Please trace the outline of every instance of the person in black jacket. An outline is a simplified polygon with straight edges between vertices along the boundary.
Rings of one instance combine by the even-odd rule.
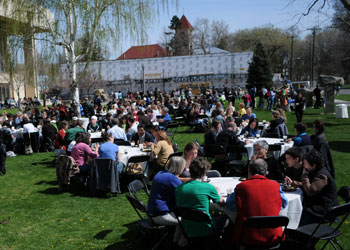
[[[144,144],[142,143],[149,142],[154,142],[154,140],[153,136],[149,133],[145,131],[145,125],[141,124],[139,124],[137,128],[137,133],[134,133],[132,136],[131,141],[135,142],[135,145]]]
[[[209,131],[207,131],[204,137],[204,151],[206,156],[214,156],[214,146],[218,135],[222,130],[222,125],[220,121],[215,119],[214,119],[211,124],[211,127]]]
[[[322,217],[334,207],[338,204],[337,199],[337,190],[335,182],[331,175],[328,171],[324,166],[324,160],[321,154],[315,150],[312,151],[304,155],[303,159],[304,163],[304,169],[302,175],[302,188],[304,192],[303,207],[303,211],[300,222],[299,226],[301,226],[313,223],[318,223]]]
[[[303,112],[304,114],[305,99],[302,95],[301,92],[299,92],[296,97],[295,100],[295,113],[297,120],[297,122],[302,122]]]
[[[315,134],[314,134],[310,136],[311,140],[311,143],[317,151],[320,151],[321,146],[327,142],[326,138],[324,134],[325,127],[324,123],[320,120],[315,120],[313,123],[313,127]]]

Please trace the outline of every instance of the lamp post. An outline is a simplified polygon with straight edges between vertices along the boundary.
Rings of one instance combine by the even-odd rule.
[[[144,69],[144,65],[142,65],[141,69],[142,67],[142,90],[145,95],[145,76]]]

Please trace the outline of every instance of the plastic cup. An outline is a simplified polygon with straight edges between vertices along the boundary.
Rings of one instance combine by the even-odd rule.
[[[135,146],[135,142],[131,142],[131,146],[134,147]]]
[[[142,150],[143,148],[143,144],[141,142],[139,145],[139,149]]]
[[[260,134],[257,134],[256,137],[258,140],[260,138]]]
[[[284,142],[288,141],[287,140],[287,136],[285,134],[283,137]]]

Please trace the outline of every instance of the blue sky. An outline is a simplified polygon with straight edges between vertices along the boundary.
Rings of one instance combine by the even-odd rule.
[[[196,19],[207,17],[210,21],[215,20],[222,20],[229,24],[230,31],[234,32],[240,29],[250,28],[271,24],[277,27],[284,28],[288,28],[296,24],[298,19],[296,15],[306,11],[311,0],[220,0],[179,0],[178,8],[169,0],[168,11],[160,11],[159,16],[155,18],[147,31],[148,37],[146,44],[151,44],[156,43],[161,40],[161,35],[165,27],[169,26],[171,17],[175,15],[181,17],[183,13],[193,25]],[[298,28],[301,32],[301,36],[311,32],[307,30],[315,26],[325,26],[329,24],[332,13],[331,6],[326,5],[320,12],[316,9],[308,16],[303,18],[298,24]],[[133,45],[138,45],[136,41],[131,41],[125,38],[116,51],[109,56],[112,60]]]

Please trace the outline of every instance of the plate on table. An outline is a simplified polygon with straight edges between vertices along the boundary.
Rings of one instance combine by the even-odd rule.
[[[282,189],[284,192],[293,192],[297,190],[297,189],[298,188],[294,187],[283,186]]]
[[[140,151],[144,152],[151,152],[153,150],[150,148],[145,148]]]

